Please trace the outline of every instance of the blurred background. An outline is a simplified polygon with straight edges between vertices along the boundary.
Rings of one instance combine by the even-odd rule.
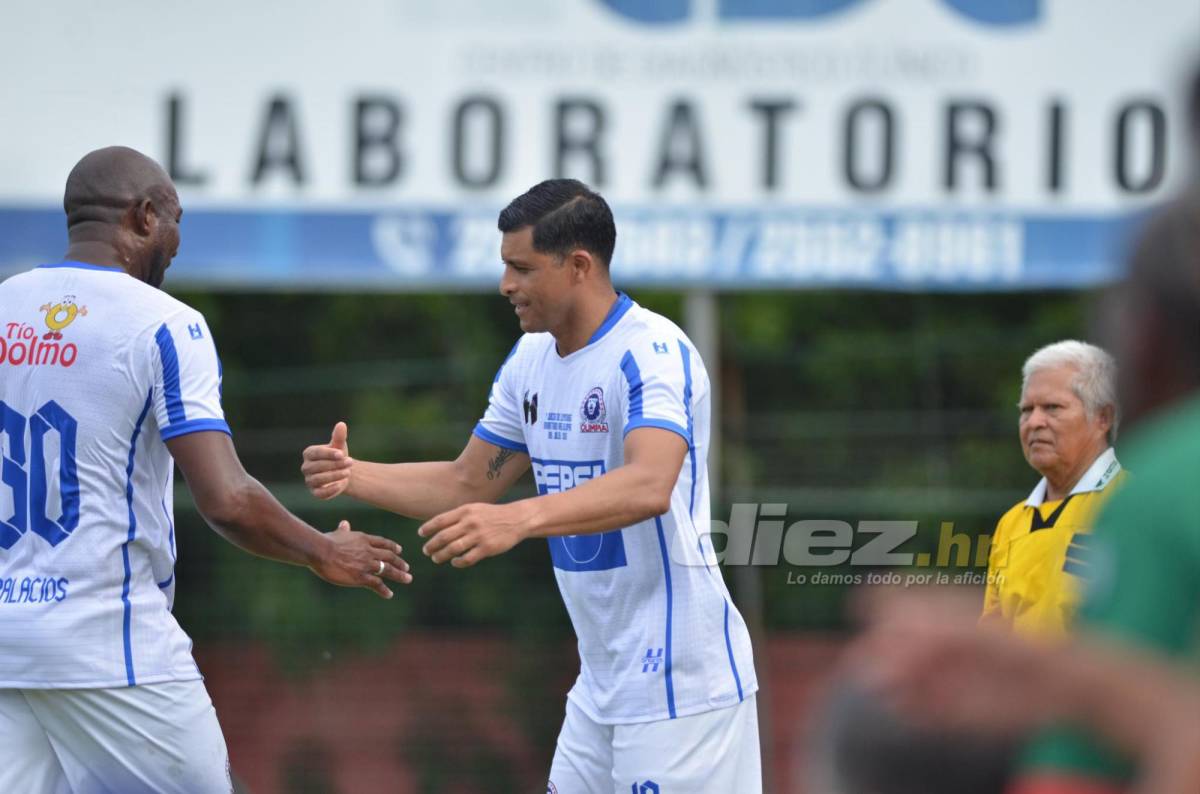
[[[224,406],[246,467],[300,516],[328,530],[340,519],[404,542],[417,580],[388,603],[237,552],[206,528],[181,485],[176,494],[180,553],[175,613],[190,635],[228,740],[234,773],[249,792],[541,792],[578,657],[543,544],[527,543],[468,572],[436,568],[419,553],[414,523],[342,500],[321,504],[307,495],[298,472],[302,447],[326,440],[334,421],[348,420],[353,456],[388,461],[455,457],[484,409],[492,376],[520,331],[506,302],[494,293],[501,271],[496,214],[511,198],[548,176],[579,177],[607,196],[618,218],[614,281],[637,301],[680,322],[702,351],[717,390],[713,518],[760,539],[751,560],[726,560],[725,576],[755,635],[767,791],[802,792],[805,717],[847,633],[846,594],[877,567],[792,565],[764,544],[758,506],[770,504],[776,520],[909,521],[917,526],[888,569],[907,577],[939,571],[977,587],[986,557],[976,554],[1000,515],[1036,483],[1015,438],[1021,362],[1038,346],[1067,337],[1095,338],[1085,322],[1089,301],[1119,273],[1124,237],[1140,215],[1176,186],[1186,146],[1182,85],[1197,53],[1200,7],[1192,0],[660,0],[454,0],[155,4],[122,1],[11,5],[0,12],[0,278],[58,257],[66,246],[61,191],[68,170],[87,150],[118,143],[141,149],[171,170],[184,202],[183,243],[165,287],[206,314],[224,363]],[[875,535],[855,533],[856,550]]]

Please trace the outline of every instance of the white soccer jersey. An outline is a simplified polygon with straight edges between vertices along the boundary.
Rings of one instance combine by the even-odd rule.
[[[710,389],[706,370],[684,333],[672,322],[641,307],[621,293],[606,319],[584,348],[561,358],[550,333],[525,334],[497,373],[486,414],[473,432],[493,445],[529,453],[539,494],[558,492],[622,466],[624,435],[638,427],[656,427],[679,433],[690,445],[665,515],[600,534],[549,538],[555,576],[578,638],[581,672],[569,696],[594,721],[613,724],[671,719],[734,705],[757,690],[749,635],[723,581],[708,535],[710,513],[706,461],[709,438]]]
[[[173,461],[163,441],[194,431],[229,431],[220,406],[220,363],[203,315],[118,269],[66,261],[17,275],[0,284],[0,450],[3,454],[0,505],[0,687],[41,688],[111,687],[199,678],[189,640],[172,615],[176,542],[172,517]]]

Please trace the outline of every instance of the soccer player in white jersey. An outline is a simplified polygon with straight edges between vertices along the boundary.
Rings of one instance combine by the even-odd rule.
[[[559,587],[578,637],[582,671],[570,692],[546,790],[566,794],[610,792],[647,794],[759,792],[761,777],[755,697],[757,685],[748,632],[726,589],[709,540],[709,489],[706,472],[711,398],[706,368],[679,327],[614,290],[608,271],[617,232],[605,200],[574,179],[542,182],[512,202],[499,216],[504,270],[499,291],[513,303],[523,334],[496,375],[485,414],[457,461],[384,465],[350,458],[345,423],[337,423],[330,443],[306,448],[302,469],[312,493],[326,499],[342,493],[408,516],[431,518],[418,530],[433,561],[465,568],[529,538],[546,538]],[[539,496],[500,505],[494,504],[531,467]]]
[[[170,178],[155,162],[130,149],[114,146],[87,154],[70,172],[64,193],[70,244],[64,261],[11,277],[0,286],[0,792],[207,794],[231,791],[226,746],[187,637],[172,615],[176,542],[171,514],[173,465],[178,462],[203,517],[228,540],[251,553],[303,566],[334,584],[369,587],[385,598],[392,594],[382,580],[411,581],[397,543],[340,528],[322,534],[290,514],[240,466],[220,404],[220,363],[204,316],[157,289],[179,245],[180,203]]]

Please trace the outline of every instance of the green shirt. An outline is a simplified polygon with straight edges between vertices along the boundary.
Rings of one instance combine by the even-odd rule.
[[[1078,625],[1092,632],[1123,640],[1176,658],[1189,659],[1200,676],[1200,398],[1195,398],[1149,421],[1122,450],[1122,459],[1131,474],[1123,488],[1111,499],[1098,518],[1092,541],[1081,555],[1086,583]],[[1046,732],[1032,743],[1021,764],[1027,773],[1056,773],[1123,782],[1130,777],[1130,766],[1122,758],[1080,732],[1063,729]]]

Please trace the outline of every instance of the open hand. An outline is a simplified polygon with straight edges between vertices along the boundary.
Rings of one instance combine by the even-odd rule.
[[[311,566],[314,573],[326,581],[336,585],[369,588],[384,598],[391,598],[393,594],[384,582],[385,579],[402,584],[409,584],[412,580],[409,565],[400,555],[402,548],[399,544],[385,538],[351,530],[349,521],[342,521],[334,532],[326,533],[326,537],[332,541],[331,550],[324,558]]]

